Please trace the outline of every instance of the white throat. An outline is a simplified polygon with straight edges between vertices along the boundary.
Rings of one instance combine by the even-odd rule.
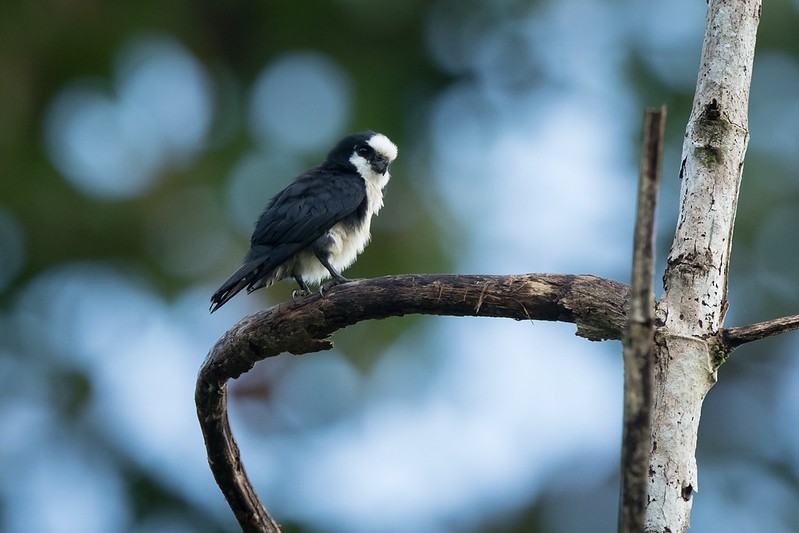
[[[390,179],[390,174],[388,170],[383,174],[375,172],[367,160],[356,153],[351,156],[350,161],[356,169],[359,174],[365,181],[368,205],[367,218],[377,214],[383,205],[383,191]],[[389,163],[396,159],[398,152],[396,145],[392,142],[383,134],[376,134],[369,139],[368,143],[375,151],[388,159]]]

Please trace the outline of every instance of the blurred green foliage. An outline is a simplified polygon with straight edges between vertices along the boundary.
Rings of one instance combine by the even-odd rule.
[[[384,209],[374,226],[374,241],[348,274],[355,278],[409,272],[447,272],[457,265],[459,245],[474,228],[463,227],[430,192],[428,118],[437,94],[471,75],[450,72],[431,59],[425,34],[432,4],[422,1],[311,0],[300,2],[231,1],[105,2],[98,0],[8,0],[0,4],[0,213],[5,210],[21,228],[21,265],[7,285],[0,284],[0,309],[11,310],[20,294],[42,273],[70,264],[100,260],[132,272],[168,302],[196,287],[211,289],[237,265],[248,244],[249,234],[236,225],[227,200],[229,175],[242,157],[258,148],[247,127],[247,96],[261,69],[283,53],[298,50],[322,50],[354,79],[354,101],[346,130],[377,129],[387,134],[401,147]],[[205,147],[186,163],[170,166],[157,184],[143,194],[127,199],[103,200],[81,193],[61,176],[44,150],[46,110],[61,89],[76,79],[94,78],[113,98],[116,54],[132,39],[141,34],[166,34],[181,42],[210,73],[215,111]],[[799,136],[780,140],[792,150],[776,150],[768,135],[772,119],[784,110],[771,107],[791,103],[791,116],[797,117],[799,85],[786,84],[789,95],[773,100],[773,78],[759,77],[761,63],[756,63],[752,98],[752,144],[742,187],[731,273],[731,319],[737,324],[795,312],[798,296],[795,229],[784,225],[799,208]],[[47,401],[74,431],[93,443],[98,453],[122,472],[133,524],[140,528],[163,516],[188,531],[234,531],[235,526],[182,495],[180,491],[131,459],[93,420],[87,406],[96,392],[89,372],[61,360],[10,315],[0,323],[0,351],[17,354],[8,360],[36,375]],[[666,256],[676,215],[680,146],[694,88],[673,82],[652,66],[652,53],[683,53],[639,47],[640,34],[625,41],[624,73],[640,108],[665,102],[669,108],[663,199],[659,215],[659,258]],[[228,255],[192,273],[165,267],[164,257],[170,244],[164,224],[177,225],[188,219],[187,226],[216,228],[231,242]],[[758,41],[758,57],[798,70],[797,2],[766,2]],[[407,318],[354,327],[337,335],[336,344],[360,372],[367,373],[381,352],[423,320]],[[724,403],[736,395],[734,381],[725,386],[724,378],[749,374],[756,363],[738,363],[737,355],[722,370],[722,378],[706,408],[715,415],[703,427],[707,456],[729,454],[758,462],[758,452],[713,436],[714,430],[726,435],[736,413],[725,412]],[[572,511],[562,498],[534,502],[517,517],[500,517],[505,531],[542,531],[545,515],[560,507],[564,517]],[[762,366],[779,365],[789,344],[775,341],[759,349],[747,348]],[[251,394],[259,401],[269,398],[269,373],[256,376],[253,389],[242,379],[241,398]],[[288,298],[291,288],[283,285],[252,295],[264,305]],[[478,2],[436,2],[437,13],[488,8]],[[179,200],[211,197],[206,209],[180,211],[173,207]],[[500,13],[548,5],[546,2],[495,2]],[[701,42],[693,34],[685,49],[692,55],[683,62],[697,64]],[[316,164],[324,153],[302,153],[297,170]],[[637,159],[637,133],[618,142],[628,144],[630,162]],[[291,176],[263,176],[276,192]],[[301,524],[285,523],[285,531],[303,530]],[[796,486],[797,473],[780,473]],[[0,250],[0,261],[10,260],[10,250]],[[784,218],[767,221],[781,208]],[[0,524],[7,514],[0,499]],[[13,403],[15,393],[0,398]]]

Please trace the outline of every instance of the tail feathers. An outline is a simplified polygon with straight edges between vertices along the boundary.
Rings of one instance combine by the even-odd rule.
[[[264,271],[264,260],[247,262],[243,265],[223,283],[221,287],[212,295],[210,311],[212,313],[217,310],[245,287],[250,291],[256,288],[270,284],[263,279],[269,273]]]

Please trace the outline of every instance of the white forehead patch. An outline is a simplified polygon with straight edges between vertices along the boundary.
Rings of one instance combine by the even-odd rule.
[[[379,133],[377,133],[368,140],[368,144],[377,152],[383,155],[391,161],[395,160],[398,154],[397,146],[384,135]]]

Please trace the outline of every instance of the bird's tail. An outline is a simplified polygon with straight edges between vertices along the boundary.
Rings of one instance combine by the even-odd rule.
[[[211,297],[211,303],[210,312],[213,313],[244,288],[250,288],[259,280],[264,277],[264,260],[256,260],[254,261],[248,261],[229,277]]]

